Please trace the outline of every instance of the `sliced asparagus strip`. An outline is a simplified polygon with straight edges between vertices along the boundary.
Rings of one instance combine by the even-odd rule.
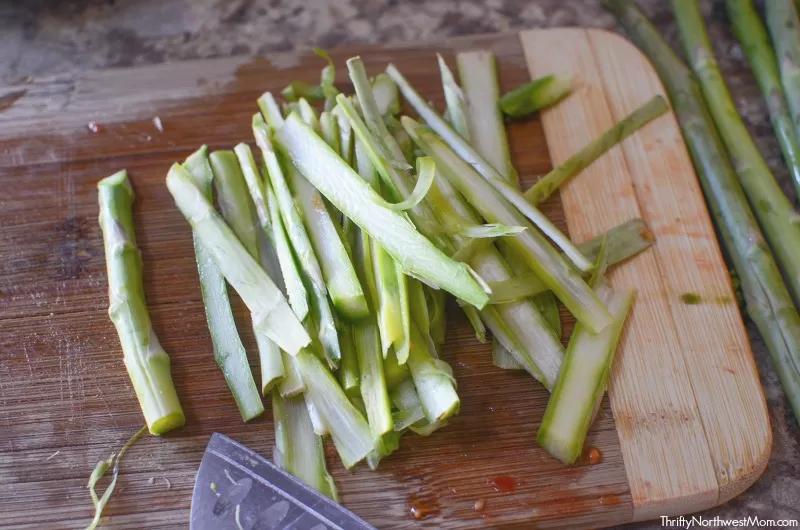
[[[360,381],[360,376],[357,353],[353,335],[354,330],[346,323],[341,323],[339,327],[339,336],[342,357],[337,376],[340,386],[348,397],[361,396]]]
[[[275,435],[275,445],[273,451],[273,460],[275,464],[313,488],[334,500],[338,500],[338,494],[332,478],[327,470],[322,438],[314,432],[303,396],[284,397],[276,390],[272,391],[272,407]]]
[[[573,87],[571,78],[567,76],[547,75],[527,83],[503,95],[499,100],[499,106],[505,115],[515,118],[523,118],[539,110],[555,104],[565,97],[572,91]]]
[[[381,116],[396,115],[400,112],[401,108],[397,86],[391,78],[384,73],[380,73],[374,79],[372,83],[372,91],[379,112]]]
[[[314,404],[309,393],[304,391],[303,397],[310,420],[312,424],[312,429],[314,433],[321,437],[329,436],[330,432],[327,425],[323,420],[318,410]],[[299,361],[297,361],[299,370]],[[303,384],[305,388],[305,382]]]
[[[506,181],[491,164],[484,159],[439,116],[436,112],[411,86],[391,63],[387,68],[387,72],[395,81],[406,98],[429,125],[463,161],[468,166],[483,177],[492,189],[498,193],[524,216],[529,219],[546,235],[569,256],[570,260],[579,268],[587,271],[591,269],[591,262],[584,257],[564,234],[545,216],[536,208],[530,204],[516,187]]]
[[[470,134],[470,129],[467,122],[466,104],[466,99],[464,94],[456,82],[452,72],[445,61],[441,54],[437,53],[437,56],[445,99],[448,116],[453,128],[459,134],[467,141],[471,141]]]
[[[252,313],[256,330],[264,333],[282,349],[293,355],[310,343],[310,338],[281,293],[266,273],[239,241],[231,230],[192,182],[191,176],[178,164],[174,164],[168,174],[166,182],[176,204],[192,227],[200,240],[209,250],[215,262],[229,283],[237,292]]]
[[[775,0],[765,3],[766,17],[780,69],[781,81],[794,125],[796,136],[800,137],[800,20],[798,16],[797,7],[793,0]],[[799,182],[795,181],[796,187]]]
[[[341,137],[337,121],[334,115],[327,111],[325,111],[320,114],[320,125],[323,139],[327,142],[330,147],[342,155]]]
[[[313,352],[305,348],[296,356],[306,388],[306,392],[330,433],[344,466],[350,469],[374,449],[375,442],[367,422],[361,414],[348,399],[329,370],[322,363]]]
[[[298,102],[297,110],[302,120],[314,130],[318,134],[322,134],[319,118],[315,109],[309,104],[307,100],[301,98]]]
[[[443,361],[436,358],[428,348],[425,341],[416,326],[412,324],[411,329],[411,346],[408,361],[408,366],[424,411],[429,422],[434,422],[445,419],[457,413],[460,405],[460,401],[454,386],[454,380],[451,368]]]
[[[584,442],[596,410],[605,392],[610,369],[625,320],[633,298],[634,290],[627,290],[617,293],[602,282],[596,289],[598,295],[608,307],[614,318],[614,323],[595,335],[579,324],[573,332],[557,381],[547,405],[537,436],[537,442],[551,454],[566,464],[573,464],[581,453]]]
[[[653,237],[642,219],[638,218],[621,224],[594,238],[579,245],[582,252],[591,259],[596,259],[603,239],[607,238],[607,261],[611,266],[620,263],[634,256],[650,247],[653,243]],[[496,304],[503,304],[530,297],[541,295],[549,290],[539,278],[533,273],[529,272],[501,281],[488,281],[492,292],[489,303]]]
[[[493,52],[484,50],[457,53],[456,60],[467,107],[466,120],[470,138],[465,137],[478,153],[482,156],[508,181],[517,184],[518,177],[512,163],[503,120],[498,104],[499,90],[496,62]],[[465,135],[459,131],[462,137]]]
[[[570,157],[564,162],[545,175],[526,191],[524,195],[533,204],[539,204],[548,198],[561,186],[571,178],[579,173],[612,148],[620,143],[654,119],[665,113],[669,108],[663,97],[659,95],[654,97],[620,121],[615,124]]]
[[[511,370],[524,370],[524,367],[511,352],[508,348],[507,348],[499,341],[495,340],[492,344],[492,354],[493,364],[500,369]]]
[[[331,112],[331,115],[336,119],[340,137],[339,142],[340,148],[339,153],[343,160],[352,166],[354,163],[354,145],[352,127],[340,107],[336,106]]]
[[[314,102],[321,101],[324,97],[321,86],[312,84],[301,80],[294,80],[281,91],[281,95],[285,101],[294,102],[301,98],[304,98]]]
[[[195,252],[205,313],[214,352],[214,359],[224,376],[244,421],[248,421],[262,414],[264,410],[260,394],[253,378],[245,349],[238,334],[228,295],[225,279],[213,259],[196,234],[193,234]],[[183,165],[197,187],[210,202],[212,195],[213,174],[208,158],[207,147],[204,146],[187,158]]]
[[[577,319],[596,332],[611,324],[611,318],[606,309],[576,271],[572,269],[533,227],[508,240],[526,259],[531,268],[537,275],[562,301]],[[403,117],[403,123],[414,140],[429,156],[433,156],[440,171],[488,221],[511,225],[530,226],[528,222],[513,208],[479,175],[442,140],[432,132],[423,128],[411,118]]]
[[[410,138],[402,127],[399,121],[393,116],[385,116],[384,120],[390,132],[404,155],[404,161],[410,165],[413,164],[415,158],[414,151],[414,145]]]
[[[335,64],[331,58],[325,50],[318,48],[314,48],[314,52],[320,57],[326,60],[328,64],[321,70],[320,84],[325,100],[324,110],[327,111],[331,110],[335,105],[335,99],[339,92],[335,85]]]
[[[418,181],[411,194],[404,200],[398,203],[390,203],[381,199],[378,203],[392,210],[399,211],[404,211],[416,207],[425,197],[433,182],[435,175],[435,164],[431,157],[421,157],[417,159],[417,169]]]
[[[391,392],[391,399],[398,411],[393,414],[394,426],[394,431],[403,431],[412,425],[419,422],[427,423],[422,405],[412,379],[406,379]]]
[[[283,351],[281,353],[284,366],[284,378],[279,384],[278,388],[281,395],[285,397],[298,395],[305,391],[305,386],[302,379],[296,359],[292,356]]]
[[[726,146],[743,189],[751,205],[756,205],[754,212],[785,274],[787,285],[796,300],[800,300],[800,223],[800,217],[782,191],[746,128],[737,111],[714,57],[698,6],[695,2],[680,2],[681,9],[676,10],[676,19],[690,65],[696,73],[712,116],[722,139]]]
[[[250,255],[261,263],[256,227],[242,168],[238,162],[237,155],[232,151],[215,151],[209,157],[214,174],[219,206],[223,217]],[[254,319],[254,328],[261,369],[261,382],[262,394],[266,395],[273,385],[280,381],[284,375],[284,369],[279,348],[261,332],[255,329],[256,323]],[[261,179],[248,147],[240,143],[239,150],[242,162],[248,166],[247,170],[252,173],[251,178]]]
[[[385,357],[389,349],[394,343],[403,341],[404,327],[398,282],[399,276],[394,261],[388,253],[374,241],[371,241],[371,248],[372,263],[377,291],[376,305],[383,356]],[[405,362],[405,359],[401,359],[401,364]]]
[[[653,63],[667,89],[709,205],[725,246],[734,263],[747,301],[747,309],[766,341],[782,384],[796,417],[800,418],[800,317],[771,254],[761,234],[743,191],[727,158],[727,154],[706,107],[699,87],[688,69],[677,57],[657,31],[632,2],[621,0],[606,0],[606,4]]]
[[[99,211],[99,222],[103,235],[109,290],[109,315],[118,333],[123,352],[123,359],[149,430],[153,435],[160,435],[185,424],[185,417],[178,399],[170,372],[170,358],[160,345],[152,326],[146,304],[142,279],[142,262],[136,243],[132,211],[134,193],[124,169],[98,182]]]
[[[283,123],[283,116],[279,106],[270,92],[265,92],[257,101],[260,111],[263,116],[263,118],[271,127],[276,128],[280,127]]]
[[[391,391],[394,389],[406,379],[410,378],[410,373],[407,364],[399,364],[394,351],[390,350],[386,358],[384,358],[383,363],[384,378],[386,382],[387,390]]]
[[[562,333],[561,321],[559,309],[555,295],[549,291],[538,295],[532,300],[541,313],[550,327],[554,332],[556,336],[560,338]]]
[[[752,0],[726,0],[727,10],[734,33],[741,44],[751,66],[754,75],[766,102],[773,128],[796,189],[800,192],[800,145],[789,110],[784,91],[780,81],[779,67],[765,28]],[[721,129],[725,128],[719,123]]]
[[[386,250],[402,266],[403,270],[441,287],[478,308],[482,308],[488,300],[488,296],[474,279],[466,267],[450,259],[416,231],[415,227],[405,218],[398,213],[376,204],[378,196],[372,188],[364,181],[310,129],[295,116],[290,116],[284,125],[276,134],[289,155],[292,162],[330,202],[364,230]]]
[[[430,324],[430,335],[435,344],[440,345],[444,343],[446,332],[446,297],[443,291],[425,286],[426,298],[429,302]]]

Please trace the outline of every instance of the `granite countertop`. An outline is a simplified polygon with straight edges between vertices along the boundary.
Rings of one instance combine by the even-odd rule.
[[[329,48],[339,45],[412,41],[540,27],[569,26],[598,27],[619,31],[612,17],[603,11],[595,0],[424,0],[410,1],[388,0],[286,0],[141,0],[137,2],[116,2],[112,0],[77,0],[70,2],[31,0],[0,3],[0,86],[23,83],[27,78],[86,69],[150,64],[196,58],[257,55],[313,46]],[[706,517],[737,518],[749,515],[777,519],[800,519],[800,428],[791,413],[766,348],[752,322],[746,321],[767,398],[774,437],[772,460],[761,478],[746,492],[725,505],[703,513]],[[730,32],[723,1],[701,2],[717,56],[737,104],[758,145],[788,196],[795,196],[768,119],[766,108],[740,47]],[[661,0],[640,0],[640,4],[672,44],[677,47],[677,34],[668,3]],[[659,522],[631,525],[627,528],[661,528]]]

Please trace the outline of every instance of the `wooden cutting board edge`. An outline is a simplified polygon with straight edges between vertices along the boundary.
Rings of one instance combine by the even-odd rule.
[[[695,512],[726,502],[751,486],[767,466],[772,446],[772,436],[763,392],[740,311],[697,179],[674,116],[671,112],[653,122],[599,160],[561,191],[570,234],[580,241],[614,225],[623,217],[642,215],[657,241],[649,256],[636,259],[611,278],[640,288],[616,361],[609,392],[634,505],[633,521]],[[571,97],[541,116],[554,166],[594,137],[656,94],[667,96],[652,66],[633,44],[614,33],[593,29],[555,29],[522,31],[520,38],[532,78],[552,73],[571,74],[579,87]],[[674,327],[676,334],[657,344],[669,348],[659,352],[656,344],[647,348],[648,334],[658,333],[658,328]],[[664,307],[665,312],[638,320],[637,304]],[[700,292],[704,302],[696,306],[685,304],[680,295]],[[653,378],[642,377],[642,365],[665,368]],[[654,319],[666,313],[673,319]],[[559,54],[546,53],[557,47]]]

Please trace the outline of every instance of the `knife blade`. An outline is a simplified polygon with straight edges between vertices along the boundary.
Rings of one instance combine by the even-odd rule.
[[[319,493],[247,447],[220,433],[213,433],[198,470],[193,492],[190,515],[190,530],[376,530],[372,526],[329,498]]]

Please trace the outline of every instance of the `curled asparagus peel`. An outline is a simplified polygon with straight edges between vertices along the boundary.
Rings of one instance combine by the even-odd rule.
[[[778,64],[763,23],[751,0],[727,0],[727,10],[734,31],[744,50],[767,105],[772,125],[796,189],[800,192],[800,143],[793,125],[783,88],[781,84]]]
[[[669,107],[662,96],[656,96],[611,127],[561,164],[542,177],[523,194],[533,204],[539,204],[549,197],[566,182],[587,167],[612,148],[617,145],[651,121],[665,113]]]
[[[734,169],[762,227],[780,266],[785,273],[785,278],[795,300],[800,300],[800,217],[782,191],[748,132],[738,113],[715,60],[698,5],[695,1],[680,1],[675,6],[676,19],[689,62],[698,78],[711,114],[718,126],[718,130],[732,160]]]
[[[246,351],[237,331],[224,277],[215,263],[209,251],[200,240],[197,235],[193,233],[195,252],[205,313],[214,352],[215,362],[222,372],[232,393],[243,420],[247,421],[262,414],[264,408],[247,359]],[[184,161],[184,167],[192,178],[196,186],[207,199],[211,201],[213,174],[208,158],[206,146],[204,146]]]
[[[154,332],[146,305],[142,280],[142,261],[136,244],[132,212],[134,193],[124,169],[98,182],[99,208],[99,222],[103,235],[109,290],[109,316],[117,330],[123,352],[123,359],[149,430],[153,435],[160,435],[185,424],[185,417],[177,396],[170,372],[170,359],[160,344]]]
[[[695,78],[638,8],[630,0],[605,0],[605,5],[612,11],[631,37],[650,59],[664,83],[674,108],[712,214],[741,282],[747,304],[747,309],[766,341],[785,392],[796,417],[800,418],[800,318],[772,255],[759,229],[741,186],[729,162],[724,147],[704,102],[702,93]]]
[[[169,171],[166,182],[175,202],[202,242],[210,251],[215,262],[229,283],[236,291],[252,313],[255,329],[264,333],[282,349],[293,356],[310,343],[310,337],[291,309],[283,295],[259,264],[247,251],[208,201],[193,183],[191,178],[180,165],[176,164]]]

